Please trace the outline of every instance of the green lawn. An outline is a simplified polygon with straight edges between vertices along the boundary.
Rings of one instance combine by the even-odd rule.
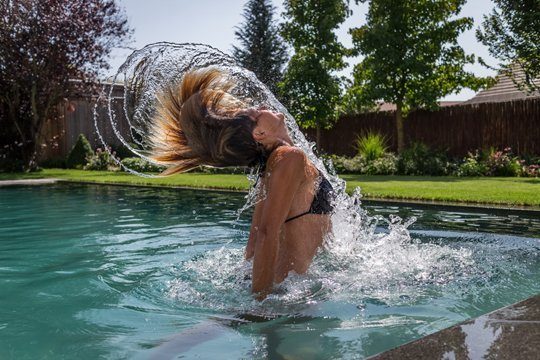
[[[396,199],[407,199],[450,202],[484,203],[488,204],[540,206],[540,179],[536,178],[498,177],[486,177],[472,178],[450,177],[408,176],[376,176],[342,175],[342,179],[347,180],[347,190],[360,186],[365,197]]]
[[[233,190],[248,190],[249,184],[245,175],[212,174],[192,173],[188,173],[170,176],[171,177],[150,178],[142,177],[123,172],[92,171],[55,169],[44,169],[43,171],[32,173],[20,173],[12,174],[0,173],[0,180],[25,179],[52,178],[80,182],[105,183],[137,185],[152,186],[184,187]]]
[[[365,197],[373,198],[399,199],[433,201],[477,203],[507,205],[516,206],[523,205],[540,207],[540,179],[530,178],[491,178],[425,177],[403,176],[380,176],[342,175],[347,182],[347,191],[352,192],[356,186],[360,186]],[[89,182],[155,186],[166,186],[239,190],[247,190],[248,182],[244,175],[235,175],[187,173],[164,178],[146,178],[119,172],[47,169],[40,172],[34,173],[0,174],[0,180],[43,178],[53,178],[81,182]]]

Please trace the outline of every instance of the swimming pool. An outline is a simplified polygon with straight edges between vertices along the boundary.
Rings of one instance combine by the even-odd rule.
[[[243,194],[222,192],[63,184],[50,186],[0,188],[0,358],[160,358],[177,357],[210,359],[267,358],[337,359],[369,356],[503,306],[540,293],[540,213],[380,203],[364,204],[369,214],[415,216],[419,219],[409,227],[410,238],[401,237],[390,248],[386,243],[394,241],[383,220],[374,230],[381,236],[358,249],[357,257],[332,258],[335,253],[320,253],[307,277],[293,276],[276,295],[262,304],[253,301],[249,293],[249,265],[242,262],[242,252],[249,228],[249,214],[243,214],[236,223],[237,211],[244,203]]]

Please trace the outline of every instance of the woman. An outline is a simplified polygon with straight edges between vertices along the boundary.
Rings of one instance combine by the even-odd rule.
[[[220,167],[231,166],[252,166],[261,165],[260,177],[262,193],[255,207],[249,238],[245,253],[246,260],[253,258],[252,291],[260,301],[272,291],[273,285],[282,282],[291,270],[301,275],[305,273],[330,227],[331,197],[332,188],[330,184],[301,150],[293,146],[284,121],[284,115],[264,108],[250,108],[228,92],[235,86],[217,68],[204,68],[186,74],[178,88],[170,88],[159,98],[157,112],[151,131],[152,157],[155,162],[168,166],[165,175],[189,170],[201,165]]]

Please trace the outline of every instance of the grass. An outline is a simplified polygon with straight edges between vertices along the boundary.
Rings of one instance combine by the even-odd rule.
[[[360,186],[365,197],[372,198],[399,199],[433,201],[474,203],[519,206],[540,206],[540,179],[536,178],[501,177],[485,177],[473,178],[451,177],[407,176],[379,176],[341,175],[343,179],[347,181],[347,190]]]
[[[540,179],[508,177],[502,178],[489,177],[473,178],[445,177],[389,176],[342,175],[343,179],[347,181],[347,191],[351,192],[360,185],[364,197],[371,198],[472,203],[540,207]],[[164,178],[145,178],[121,172],[91,171],[55,169],[46,169],[40,172],[32,173],[0,174],[0,180],[48,178],[56,178],[70,181],[83,182],[153,186],[182,187],[233,190],[247,190],[249,185],[245,175],[211,174],[189,173],[176,175]]]
[[[28,179],[51,178],[55,178],[69,181],[114,184],[119,184],[148,186],[182,187],[231,190],[248,190],[249,184],[245,175],[213,174],[189,173],[181,174],[168,177],[154,178],[150,178],[142,177],[123,172],[94,171],[55,169],[44,169],[43,171],[32,173],[17,173],[13,174],[5,173],[0,173],[0,180]]]

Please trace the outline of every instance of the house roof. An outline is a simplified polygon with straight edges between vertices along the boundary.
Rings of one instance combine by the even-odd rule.
[[[519,89],[510,76],[502,72],[497,75],[495,84],[491,87],[480,91],[472,98],[466,101],[464,104],[469,104],[493,102],[502,102],[529,98],[540,97],[540,92],[528,93]],[[519,82],[524,81],[525,77],[523,70],[517,66],[513,66],[512,70],[515,79]],[[540,79],[537,79],[533,82],[540,87]]]

